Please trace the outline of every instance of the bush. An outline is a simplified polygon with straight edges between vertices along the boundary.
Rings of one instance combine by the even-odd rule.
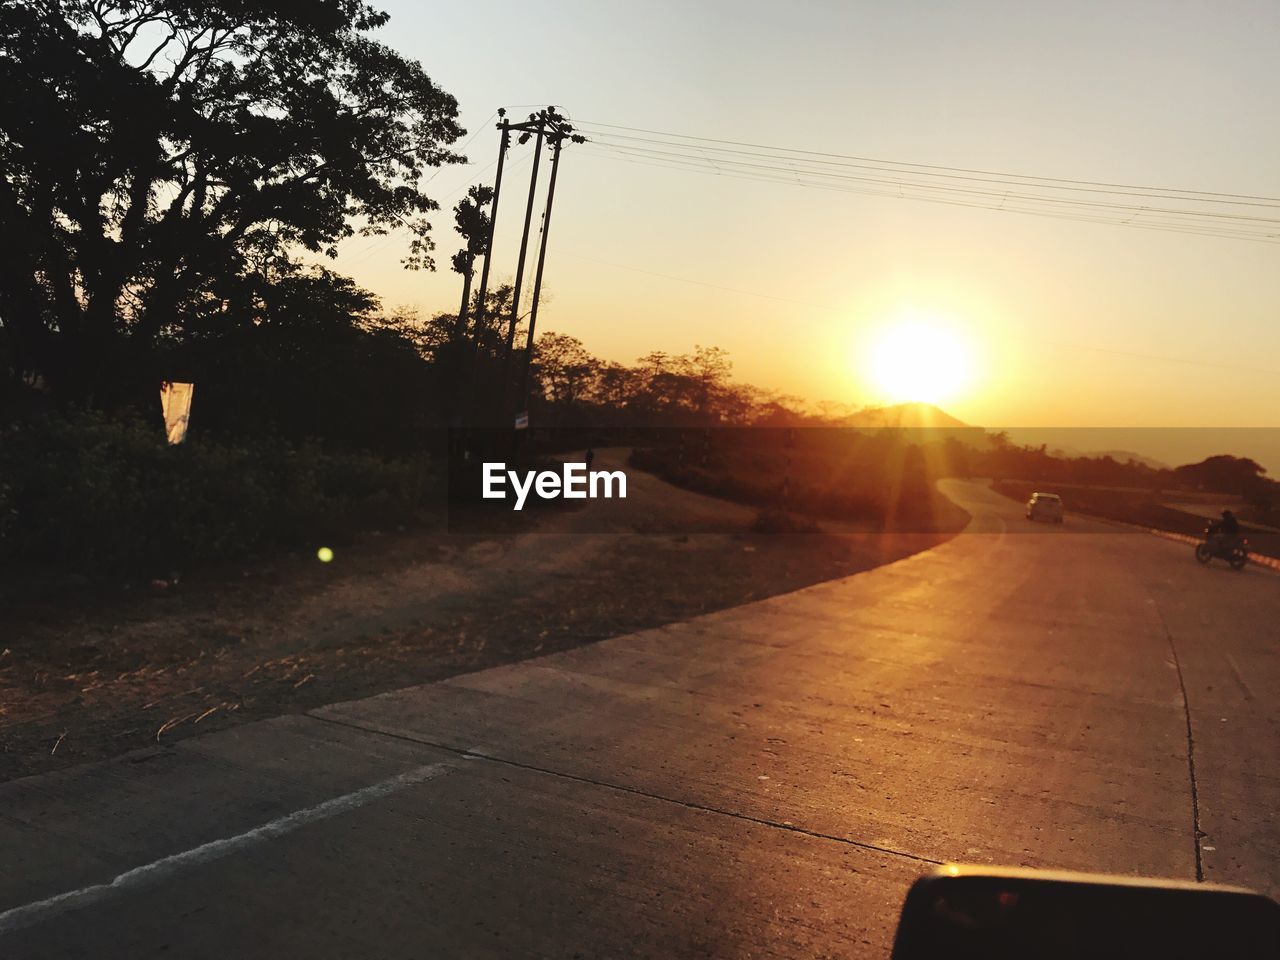
[[[302,545],[348,535],[363,525],[410,520],[435,485],[429,459],[387,460],[361,453],[328,454],[317,447],[264,440],[234,444],[197,440],[171,447],[151,425],[83,414],[70,417],[49,417],[8,427],[0,437],[0,561],[45,563],[79,571],[184,569],[194,564],[239,558],[271,545]]]

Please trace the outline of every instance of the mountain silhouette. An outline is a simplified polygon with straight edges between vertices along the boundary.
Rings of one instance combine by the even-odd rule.
[[[845,422],[850,426],[868,428],[916,429],[973,429],[969,425],[945,412],[936,405],[922,402],[908,402],[886,406],[869,407],[850,415]]]

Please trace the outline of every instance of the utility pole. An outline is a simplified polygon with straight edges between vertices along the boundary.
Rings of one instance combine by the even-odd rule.
[[[479,288],[479,304],[476,319],[476,342],[478,351],[479,340],[486,317],[488,284],[491,264],[493,256],[493,248],[504,163],[510,139],[510,124],[504,115],[498,127],[501,132],[500,146],[495,177],[494,192],[491,207],[489,229]]]
[[[490,211],[490,219],[478,294],[478,303],[474,327],[468,377],[471,382],[468,419],[474,425],[477,411],[480,407],[481,395],[477,372],[487,320],[487,298],[490,270],[493,258],[496,224],[505,159],[510,143],[510,122],[501,108],[498,113],[502,120],[497,126],[501,133],[494,188]],[[466,331],[463,324],[464,337]]]
[[[586,138],[575,132],[570,122],[552,106],[529,116],[526,122],[512,123],[499,110],[501,138],[478,294],[479,301],[475,314],[473,345],[470,367],[472,422],[485,421],[491,426],[510,425],[510,407],[515,333],[518,322],[533,212],[537,194],[541,154],[544,143],[552,147],[552,167],[541,235],[523,369],[517,401],[527,408],[533,341],[546,255],[547,238],[562,142],[585,143]],[[481,383],[488,379],[477,375],[488,316],[488,295],[504,166],[513,131],[518,132],[521,145],[536,136],[528,196],[502,360],[502,379],[489,403],[481,403]],[[459,327],[465,335],[470,279],[464,276],[464,301],[459,313]],[[498,420],[490,421],[495,405]]]
[[[510,411],[506,409],[506,399],[509,395],[510,375],[515,332],[518,321],[522,283],[533,211],[535,201],[540,158],[545,132],[546,110],[538,112],[535,126],[536,134],[533,162],[525,219],[513,289],[511,309],[504,356],[501,395],[504,399],[503,406],[503,416],[507,415]],[[517,125],[519,129],[528,129],[527,125]]]
[[[543,218],[542,232],[536,269],[524,360],[519,395],[521,409],[528,410],[530,372],[534,343],[535,331],[552,210],[561,148],[565,134],[557,133],[551,139],[553,154],[546,206]]]

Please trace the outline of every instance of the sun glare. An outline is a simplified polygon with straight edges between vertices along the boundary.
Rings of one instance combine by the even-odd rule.
[[[864,373],[876,387],[884,402],[918,402],[939,403],[955,399],[970,386],[973,376],[973,357],[968,345],[950,326],[930,321],[910,319],[895,323],[883,329],[864,352]]]

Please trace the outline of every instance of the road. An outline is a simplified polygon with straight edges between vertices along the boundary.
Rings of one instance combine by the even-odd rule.
[[[975,517],[967,532],[941,547],[863,574],[658,629],[408,690],[236,728],[152,751],[0,787],[0,953],[3,957],[886,956],[902,894],[915,875],[944,860],[1101,870],[1243,883],[1280,895],[1280,617],[1280,576],[1262,569],[1199,568],[1184,545],[1070,517],[1065,527],[1029,526],[1018,506],[973,483],[950,482],[946,491]]]

